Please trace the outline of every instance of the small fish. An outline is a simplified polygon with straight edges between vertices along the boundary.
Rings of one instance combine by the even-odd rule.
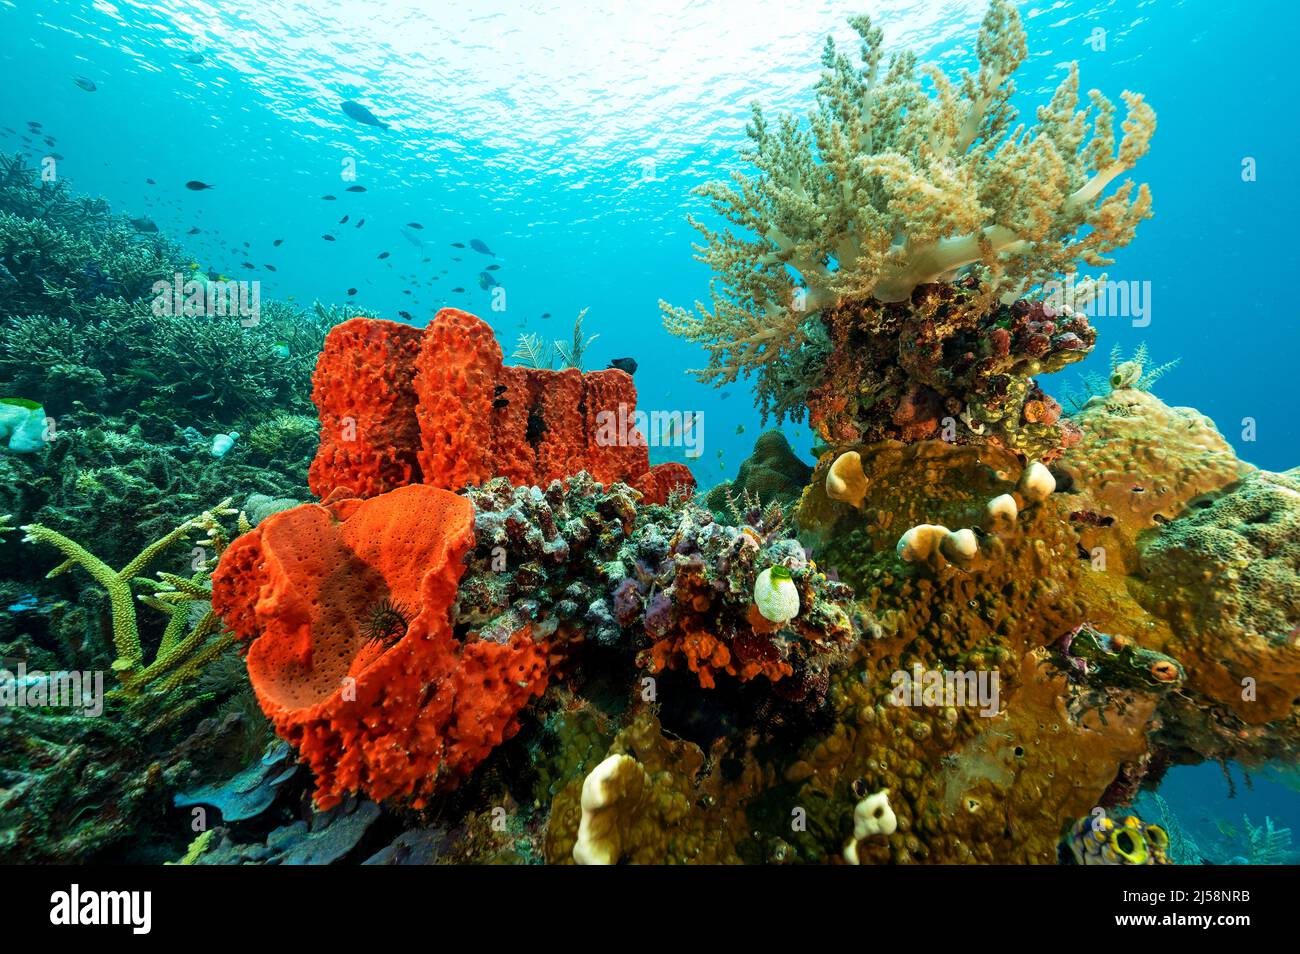
[[[150,185],[156,185],[156,181],[152,178],[146,178],[146,183]]]
[[[381,260],[389,258],[390,253],[386,251],[383,251],[376,257]]]
[[[130,219],[131,223],[138,231],[146,233],[157,233],[159,230],[156,224],[146,217]]]
[[[634,358],[628,357],[612,359],[609,363],[607,368],[615,368],[623,371],[630,375],[634,375],[638,366],[637,362]],[[549,314],[542,316],[549,317]]]
[[[407,227],[412,229],[419,230],[423,230],[424,227],[418,222],[407,222]]]
[[[485,271],[493,271],[498,270],[502,267],[497,264],[493,264],[485,267]]]
[[[336,241],[335,237],[329,234],[325,234],[320,237],[326,241],[332,242]]]
[[[465,288],[461,287],[457,287],[452,289],[453,293],[461,293],[465,292]]]
[[[727,391],[722,391],[719,396],[722,401],[726,399],[730,396],[731,392]]]
[[[246,261],[241,263],[242,267],[246,269],[254,269],[257,267],[252,263]]]
[[[346,224],[349,220],[350,216],[345,214],[340,220],[338,224]]]
[[[322,196],[322,200],[327,201],[336,201],[337,197],[331,194],[326,195]]]
[[[277,239],[273,241],[273,246],[278,247],[283,243],[284,239]]]
[[[358,103],[349,100],[343,102],[340,107],[347,116],[359,123],[384,129],[389,128],[387,124],[376,117],[370,110]]]
[[[363,218],[356,223],[356,228],[360,228],[364,225],[366,220]]]
[[[462,249],[466,247],[463,243],[453,242],[450,247]]]
[[[193,191],[201,191],[214,188],[214,186],[199,180],[190,180],[185,183],[186,189]]]
[[[276,342],[272,347],[273,353],[280,357],[286,358],[290,356],[290,349],[287,343],[283,342]]]
[[[78,76],[74,81],[78,87],[87,92],[95,92],[97,88],[96,84],[91,80],[83,76]]]
[[[194,227],[188,230],[187,234],[190,235],[200,234],[202,230],[198,227]]]
[[[356,295],[358,290],[357,288],[348,288],[347,291],[347,296],[351,297]]]
[[[367,191],[366,187],[359,185],[354,185],[349,187],[345,191],[352,193],[363,193]]]
[[[509,406],[509,400],[502,398],[498,398],[493,401],[493,409],[503,409]]]
[[[742,424],[737,426],[735,434],[739,435],[744,434],[745,430],[744,425]]]
[[[205,62],[205,59],[202,53],[196,51],[189,54],[185,57],[186,62],[193,64],[201,64]]]
[[[507,386],[498,384],[494,388],[494,396],[499,396],[504,393],[508,390]]]
[[[495,253],[482,241],[475,238],[470,241],[469,246],[474,250],[483,254],[495,257]]]
[[[57,161],[61,161],[65,158],[63,155],[57,152],[51,152],[49,157]]]
[[[278,269],[274,266],[266,263],[263,267],[267,270],[275,273]]]
[[[478,282],[481,289],[487,290],[499,284],[491,275],[485,272],[481,272],[478,278]]]

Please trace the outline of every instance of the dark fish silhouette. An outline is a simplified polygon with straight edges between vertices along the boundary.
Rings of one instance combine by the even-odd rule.
[[[358,290],[355,288],[350,288],[346,291],[348,296],[355,296]]]
[[[487,290],[496,285],[499,283],[491,275],[486,272],[481,272],[478,278],[478,283],[483,290]]]
[[[273,246],[278,247],[283,243],[284,239],[277,239],[273,241]]]
[[[457,287],[452,289],[453,293],[461,293],[465,292],[465,288],[461,287]]]
[[[541,316],[542,319],[548,319],[552,317],[551,313],[543,313]]]
[[[367,191],[364,186],[354,185],[347,188],[346,191],[350,193],[363,193]]]
[[[340,221],[339,224],[346,224],[349,220],[350,216],[345,214]]]
[[[466,247],[463,243],[455,242],[451,243],[451,247],[458,248],[462,249]]]
[[[342,111],[350,118],[359,123],[384,129],[389,128],[387,124],[376,117],[370,110],[358,103],[348,100],[341,104]]]
[[[74,81],[78,87],[87,92],[95,92],[97,88],[95,83],[91,80],[83,76],[76,77]]]
[[[214,188],[214,186],[203,182],[199,180],[191,180],[185,183],[186,188],[192,191],[200,191]]]
[[[202,230],[197,227],[193,227],[186,233],[190,235],[199,234]]]
[[[638,366],[637,362],[634,358],[628,357],[612,359],[609,363],[608,368],[615,368],[623,371],[630,375],[634,375]]]
[[[332,242],[336,241],[335,237],[329,234],[325,234],[321,236],[323,240],[327,241]]]
[[[493,407],[496,409],[502,409],[508,407],[509,401],[503,398],[498,398],[493,401]]]
[[[410,222],[406,224],[408,228],[419,230],[423,230],[423,226],[417,222]]]
[[[485,271],[492,271],[499,270],[501,266],[497,264],[493,264],[485,267]]]
[[[472,239],[469,244],[470,248],[483,254],[495,257],[495,253],[482,241],[478,239]]]
[[[360,219],[356,225],[356,228],[360,228],[364,225],[366,220],[363,218],[361,219]]]
[[[203,54],[196,51],[197,52],[192,52],[186,56],[186,62],[193,64],[200,64],[205,62]]]
[[[381,260],[388,258],[390,253],[386,251],[381,253],[376,257]]]
[[[146,181],[147,184],[154,185],[156,184],[155,180],[151,178],[147,178]]]
[[[130,219],[132,224],[138,231],[146,233],[157,233],[159,230],[156,224],[146,217]]]
[[[398,315],[409,321],[413,320],[413,316],[408,312],[403,310],[399,310]]]
[[[322,200],[327,201],[335,201],[337,197],[331,194],[326,195],[322,196]]]

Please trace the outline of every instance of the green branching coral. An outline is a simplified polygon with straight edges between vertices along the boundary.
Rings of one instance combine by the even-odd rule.
[[[210,574],[229,540],[220,519],[235,515],[228,499],[184,523],[152,543],[120,570],[115,570],[73,540],[45,526],[31,523],[23,527],[24,542],[49,544],[57,549],[66,559],[46,575],[53,578],[77,566],[85,571],[109,594],[116,659],[111,666],[120,683],[120,692],[128,699],[168,693],[192,677],[233,645],[233,637],[223,630],[220,619],[211,608]],[[190,578],[160,571],[154,579],[139,576],[169,548],[201,531],[205,557]],[[146,663],[135,606],[137,600],[168,618],[153,660]]]
[[[804,125],[789,115],[772,125],[757,104],[747,131],[752,145],[745,155],[757,174],[733,173],[732,183],[710,183],[699,191],[736,230],[716,231],[692,219],[705,240],[698,257],[716,270],[711,309],[697,302],[697,315],[661,302],[668,330],[706,348],[709,366],[695,373],[702,381],[722,383],[755,371],[769,378],[798,357],[817,324],[810,318],[852,300],[906,301],[918,285],[952,277],[966,266],[979,268],[982,288],[1005,299],[1081,262],[1104,265],[1108,252],[1131,241],[1137,223],[1150,215],[1150,191],[1127,180],[1109,195],[1105,189],[1146,154],[1156,115],[1137,93],[1122,93],[1128,111],[1117,147],[1114,105],[1096,90],[1089,93],[1090,105],[1079,109],[1078,73],[1074,64],[1031,128],[1016,123],[1012,75],[1026,57],[1025,34],[1010,0],[993,0],[977,38],[978,70],[954,81],[933,67],[919,67],[912,53],[896,53],[883,68],[882,33],[865,15],[849,21],[861,38],[861,68],[827,39],[815,108]],[[760,381],[760,397],[780,395],[780,381]]]

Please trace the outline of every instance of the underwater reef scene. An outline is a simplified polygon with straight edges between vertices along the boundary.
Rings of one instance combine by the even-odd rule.
[[[753,108],[743,169],[697,190],[698,257],[713,274],[710,301],[660,306],[684,369],[714,388],[750,386],[768,429],[724,476],[660,451],[657,408],[632,357],[592,363],[599,307],[556,341],[526,332],[511,351],[487,310],[445,305],[426,321],[358,305],[277,301],[196,262],[152,223],[115,211],[15,152],[0,159],[0,861],[11,864],[922,864],[1109,865],[1295,864],[1300,858],[1284,821],[1249,810],[1180,815],[1162,786],[1169,774],[1202,765],[1218,783],[1300,788],[1300,467],[1273,473],[1243,460],[1207,415],[1160,399],[1163,376],[1195,373],[1173,357],[1108,342],[1089,305],[1115,292],[1104,270],[1156,212],[1142,162],[1161,148],[1156,107],[1138,91],[1088,91],[1077,65],[1029,112],[1012,103],[1029,42],[1016,4],[994,0],[971,29],[973,69],[925,65],[864,13],[849,18],[854,44],[825,43],[813,101],[801,116]],[[1101,348],[1110,369],[1054,386],[1054,374]],[[365,105],[345,103],[350,122],[385,127]],[[696,424],[680,415],[663,429],[682,441]],[[793,425],[811,428],[814,454],[801,454]]]

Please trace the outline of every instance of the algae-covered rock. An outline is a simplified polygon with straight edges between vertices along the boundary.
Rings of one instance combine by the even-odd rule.
[[[733,506],[749,500],[760,506],[776,503],[785,506],[797,500],[812,473],[812,468],[795,455],[786,438],[780,431],[772,430],[761,434],[756,440],[752,454],[741,465],[735,480],[722,483],[710,490],[706,496],[708,506],[715,514],[726,516]]]
[[[1133,569],[1133,547],[1139,535],[1177,518],[1203,499],[1255,470],[1239,458],[1208,417],[1191,408],[1170,407],[1146,390],[1122,389],[1091,398],[1083,410],[1072,418],[1084,437],[1056,466],[1063,500],[1085,531],[1084,546],[1106,546],[1109,560],[1116,569]]]
[[[1190,686],[1231,709],[1247,723],[1256,724],[1287,716],[1300,694],[1300,472],[1300,467],[1280,474],[1256,470],[1201,507],[1167,525],[1141,543],[1141,600],[1154,612],[1168,620],[1175,632],[1172,652],[1188,665]]]

